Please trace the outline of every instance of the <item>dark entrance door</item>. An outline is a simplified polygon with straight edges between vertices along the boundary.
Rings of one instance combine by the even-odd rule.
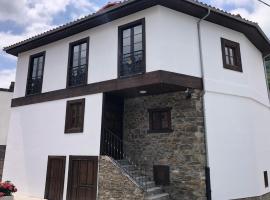
[[[109,94],[105,94],[104,97],[103,115],[102,126],[101,148],[101,155],[107,155],[112,157],[117,160],[122,159],[123,145],[122,141],[123,137],[123,119],[124,101],[122,97],[120,96],[113,95]]]
[[[69,172],[68,183],[67,200],[96,200],[97,184],[97,177],[98,159],[97,157],[83,156],[70,156],[69,161]]]
[[[64,181],[65,175],[65,168],[66,158],[64,157],[56,156],[58,157],[49,156],[48,158],[47,173],[46,182],[45,195],[45,199],[52,200],[62,200],[63,198]]]
[[[122,139],[123,125],[123,116],[124,102],[123,98],[118,96],[106,94],[104,98],[105,98],[103,114],[103,127],[106,129],[108,129],[118,136],[118,137]]]

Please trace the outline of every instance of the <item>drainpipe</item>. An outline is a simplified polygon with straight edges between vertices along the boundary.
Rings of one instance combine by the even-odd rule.
[[[205,107],[206,109],[205,102],[205,98],[204,100],[205,94],[205,77],[204,64],[202,48],[201,26],[201,23],[211,14],[211,10],[209,7],[206,15],[197,22],[198,35],[199,47],[200,62],[201,74],[203,82],[203,97],[202,95],[203,101],[203,111],[204,117],[205,135],[205,141],[206,159],[205,175],[206,181],[205,179],[206,187],[206,192],[207,200],[211,200],[211,187],[210,176],[209,157],[208,149],[207,134],[206,113]]]
[[[269,57],[270,57],[270,54],[269,54],[263,57],[263,59],[264,70],[265,76],[267,89],[268,95],[269,104],[270,102],[270,93],[269,88],[270,90],[269,85],[269,83],[267,75],[266,62],[266,58]]]

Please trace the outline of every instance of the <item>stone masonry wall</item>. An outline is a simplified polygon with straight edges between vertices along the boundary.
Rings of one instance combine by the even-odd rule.
[[[4,164],[4,160],[5,156],[6,146],[4,145],[0,145],[0,182],[2,180],[2,176]]]
[[[170,186],[164,188],[168,192],[173,200],[199,200],[206,199],[205,176],[205,167],[206,163],[205,152],[204,129],[203,108],[202,103],[201,90],[193,90],[191,99],[187,99],[184,92],[169,93],[160,95],[131,98],[125,100],[124,115],[124,139],[131,143],[125,151],[138,163],[145,165],[148,169],[148,173],[152,175],[153,165],[160,164],[170,166]],[[148,133],[149,127],[149,116],[148,109],[160,108],[171,107],[172,132],[168,133]]]
[[[121,171],[112,161],[109,157],[105,156],[101,156],[99,160],[99,166],[98,193],[98,200],[141,200],[144,198],[142,190],[141,190],[130,180],[126,174]]]

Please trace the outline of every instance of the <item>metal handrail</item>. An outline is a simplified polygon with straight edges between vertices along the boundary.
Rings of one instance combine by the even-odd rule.
[[[126,160],[128,161],[128,165],[124,167],[121,167],[130,177],[132,177],[135,182],[145,191],[147,190],[147,182],[151,180],[150,179],[147,175],[146,171],[147,173],[146,167],[141,164],[139,164],[132,159],[131,156],[127,155],[127,153],[125,153],[125,149],[129,147],[132,144],[122,139],[110,130],[104,128],[101,140],[102,141],[101,152],[102,155],[106,155],[113,158],[118,163],[120,167],[121,166],[120,162],[122,161],[120,160]]]

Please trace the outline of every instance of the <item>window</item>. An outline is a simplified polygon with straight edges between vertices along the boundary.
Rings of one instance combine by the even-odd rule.
[[[78,99],[80,100],[76,100],[68,101],[67,103],[66,112],[65,133],[76,133],[83,132],[84,120],[85,101],[85,99]]]
[[[41,52],[43,53],[40,53],[30,56],[29,65],[27,82],[26,91],[26,95],[31,95],[41,93],[42,88],[43,76],[43,72],[45,60],[45,52]]]
[[[119,27],[119,60],[118,69],[119,77],[124,77],[131,76],[137,74],[141,74],[145,72],[145,21],[146,20],[142,19],[123,26]]]
[[[240,72],[242,72],[241,54],[240,51],[240,44],[223,38],[221,38],[222,52],[223,60],[223,64],[224,68]]]
[[[87,38],[71,43],[69,47],[69,62],[68,66],[67,83],[67,87],[72,87],[87,84],[88,63],[89,42],[89,38]]]
[[[164,108],[162,109],[149,109],[149,132],[170,132],[172,131],[171,126],[171,108]]]
[[[266,171],[264,171],[264,179],[265,187],[266,187],[270,186],[268,184],[268,172]]]

